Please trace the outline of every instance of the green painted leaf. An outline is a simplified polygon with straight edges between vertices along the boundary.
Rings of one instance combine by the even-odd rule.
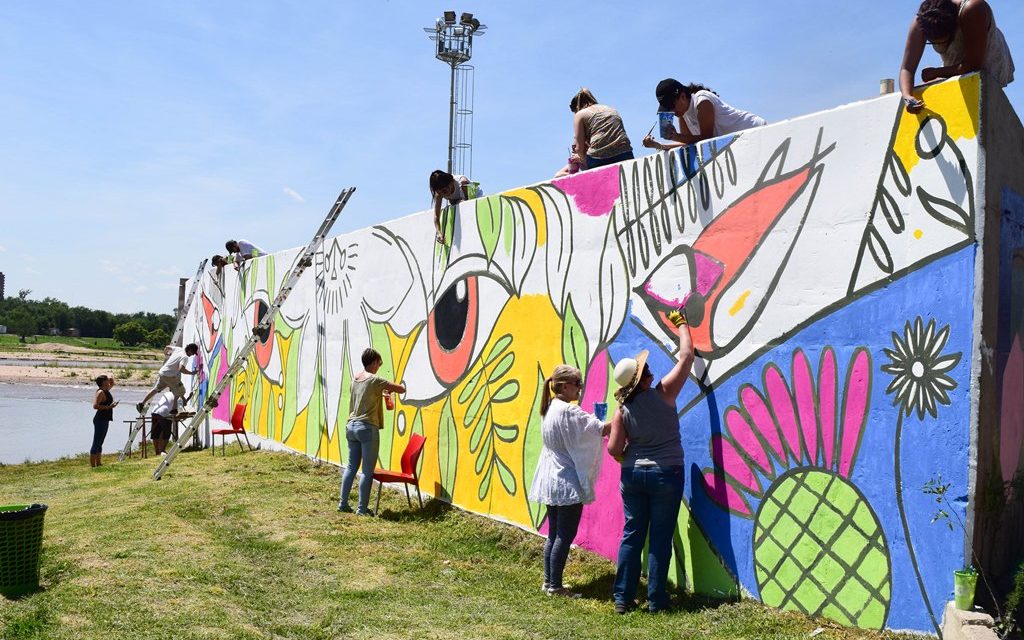
[[[320,444],[326,418],[325,404],[326,400],[323,391],[323,387],[320,383],[322,372],[322,364],[318,353],[314,373],[313,393],[307,405],[307,420],[305,449],[304,453],[311,456],[318,457]]]
[[[477,387],[477,386],[485,369],[481,368],[469,379],[458,397],[458,402],[463,405],[471,396],[473,392]]]
[[[508,402],[518,397],[520,386],[517,380],[511,379],[502,384],[497,391],[492,394],[491,401],[493,403],[501,403]]]
[[[488,376],[488,382],[493,383],[497,381],[505,375],[513,365],[515,358],[515,353],[508,353],[496,364]]]
[[[479,475],[489,460],[493,452],[493,439],[489,437],[484,439],[483,445],[477,455],[475,466],[475,473]]]
[[[512,205],[513,200],[506,198],[502,198],[502,217],[504,226],[503,243],[506,254],[512,254],[513,242],[515,236],[516,222]]]
[[[564,317],[562,337],[562,347],[563,361],[581,371],[585,371],[589,361],[588,344],[584,329],[577,315],[573,305],[571,295],[567,300]]]
[[[464,425],[467,427],[474,422],[486,397],[485,388],[481,387],[467,409],[466,415],[464,417]]]
[[[512,443],[518,438],[520,431],[518,425],[502,425],[495,423],[494,428],[495,435],[504,442],[508,443]]]
[[[494,460],[498,470],[500,480],[507,493],[511,496],[515,496],[517,491],[518,486],[514,475],[511,469],[495,454]]]
[[[476,199],[476,210],[477,226],[488,262],[492,259],[500,237],[502,224],[501,213],[501,203],[500,196],[495,195]]]
[[[494,345],[489,352],[483,363],[484,366],[488,366],[497,359],[506,348],[511,344],[513,337],[509,334],[504,334]]]
[[[452,411],[450,395],[442,408],[438,432],[438,457],[439,471],[442,493],[441,498],[453,502],[458,459],[458,437],[455,420]]]
[[[470,440],[470,452],[476,452],[479,446],[484,433],[489,426],[490,412],[490,406],[488,405],[481,414],[472,432]]]
[[[544,392],[544,374],[538,366],[534,400],[525,429],[523,440],[523,466],[522,475],[526,486],[530,486],[534,477],[539,457],[542,447],[542,439],[540,405],[541,399]],[[529,500],[525,491],[523,499],[526,499],[532,525],[538,530],[546,515],[546,506]]]
[[[382,364],[375,375],[391,380],[395,379],[395,369],[386,323],[369,322],[371,346],[382,356]],[[384,411],[383,412],[383,421],[382,428],[379,433],[379,452],[378,457],[382,467],[389,468],[393,449],[395,411]]]
[[[283,391],[284,396],[282,421],[277,431],[282,442],[289,438],[294,427],[299,409],[298,389],[299,384],[285,384]],[[299,369],[299,349],[293,347],[289,352],[283,375],[288,379],[298,375]],[[283,322],[276,326],[276,330],[283,341],[287,341],[294,336],[294,344],[300,344],[302,337],[302,329],[292,329]]]
[[[490,489],[494,466],[489,464],[481,480],[478,491],[478,498],[481,502],[486,497]]]

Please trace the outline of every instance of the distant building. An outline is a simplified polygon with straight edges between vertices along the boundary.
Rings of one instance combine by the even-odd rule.
[[[81,337],[81,331],[76,328],[69,328],[64,331],[64,335],[68,337]]]

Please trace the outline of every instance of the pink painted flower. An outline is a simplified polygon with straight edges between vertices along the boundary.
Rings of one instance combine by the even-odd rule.
[[[775,363],[765,366],[761,390],[745,383],[738,391],[738,404],[727,408],[723,417],[725,434],[713,436],[709,444],[714,467],[703,471],[704,490],[717,504],[742,517],[754,518],[751,498],[760,499],[773,480],[791,467],[820,467],[848,479],[853,469],[866,422],[870,389],[871,364],[868,350],[860,347],[852,354],[841,395],[837,387],[838,375],[835,352],[829,347],[824,349],[815,380],[808,357],[799,348],[793,355],[789,382]]]

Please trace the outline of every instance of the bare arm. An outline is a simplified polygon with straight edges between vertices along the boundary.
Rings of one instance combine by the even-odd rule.
[[[580,110],[574,116],[574,121],[573,125],[574,131],[574,142],[576,146],[576,151],[580,158],[581,162],[581,168],[587,168],[586,161],[587,153],[589,149],[589,140],[586,133],[583,110]]]
[[[709,100],[701,101],[697,106],[698,124],[700,132],[697,134],[693,134],[688,131],[674,132],[668,136],[668,138],[682,144],[674,145],[681,146],[689,144],[693,144],[714,137],[715,117],[714,106]],[[663,145],[665,149],[673,147],[667,145]]]
[[[913,92],[916,74],[926,44],[923,32],[915,19],[912,23],[907,38],[904,55],[899,76],[900,89],[904,100],[914,100]],[[920,107],[914,108],[908,105],[908,111],[917,112],[923,106],[923,102]]]
[[[103,396],[102,390],[98,390],[95,396],[94,401],[93,408],[96,410],[107,410],[112,409],[116,406],[117,402],[107,405],[102,404]]]
[[[384,385],[384,389],[388,392],[393,392],[403,394],[406,392],[406,388],[404,385],[387,381],[386,381]]]
[[[676,399],[690,374],[694,358],[693,344],[688,324],[684,324],[679,327],[679,334],[677,363],[662,380],[658,387],[659,392],[663,400],[674,408]]]
[[[626,444],[626,439],[624,426],[622,418],[622,410],[620,406],[615,412],[611,421],[607,451],[613,458],[621,462]]]

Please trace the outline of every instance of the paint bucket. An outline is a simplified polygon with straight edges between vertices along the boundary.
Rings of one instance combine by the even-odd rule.
[[[594,405],[594,413],[595,417],[599,420],[604,421],[607,415],[608,404],[605,402],[595,402]]]
[[[672,112],[658,112],[660,137],[664,139],[669,139],[669,135],[674,131],[674,120],[675,114]]]
[[[385,405],[388,410],[394,410],[395,405],[392,393],[385,393],[384,396]]]
[[[977,573],[973,570],[959,570],[954,572],[955,596],[955,605],[957,609],[967,611],[973,608],[977,578]]]

